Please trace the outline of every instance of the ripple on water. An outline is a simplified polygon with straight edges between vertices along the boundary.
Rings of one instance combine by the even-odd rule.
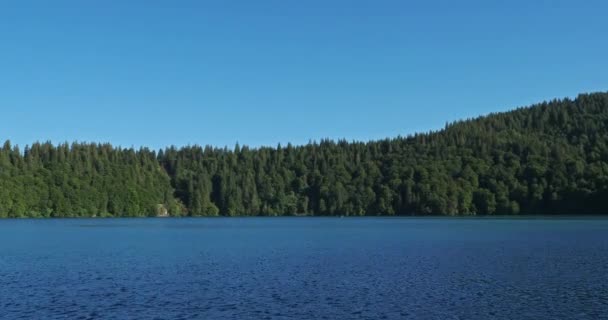
[[[230,227],[161,227],[155,222],[137,221],[136,227],[128,229],[129,221],[119,222],[118,227],[88,228],[58,223],[46,226],[44,221],[37,222],[36,233],[22,241],[14,242],[15,233],[0,233],[0,319],[349,319],[607,319],[608,309],[608,250],[608,221],[572,221],[566,226],[550,220],[500,220],[494,225],[470,219],[442,224],[441,220],[375,219],[284,219],[250,220],[229,221]],[[45,247],[45,243],[57,241],[56,237],[66,237],[59,246]],[[26,232],[27,226],[16,223],[16,232]],[[216,225],[225,223],[220,219],[212,222]],[[260,223],[272,225],[265,229]]]

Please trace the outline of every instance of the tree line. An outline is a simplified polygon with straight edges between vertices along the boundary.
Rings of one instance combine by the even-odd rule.
[[[253,148],[237,145],[230,149],[207,146],[169,147],[159,151],[114,147],[108,144],[80,143],[54,145],[50,142],[33,144],[21,150],[6,140],[0,151],[0,217],[154,216],[165,210],[172,216],[299,215],[415,215],[582,214],[608,213],[608,146],[608,93],[581,94],[575,99],[559,99],[510,111],[447,124],[439,131],[368,142],[355,142],[324,140],[303,145]]]

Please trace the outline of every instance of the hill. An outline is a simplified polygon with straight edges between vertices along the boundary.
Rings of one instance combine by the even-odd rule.
[[[91,216],[154,216],[163,206],[172,215],[204,216],[209,215],[468,215],[513,214],[583,214],[608,213],[608,167],[608,93],[581,94],[575,100],[563,99],[449,124],[441,131],[369,142],[323,141],[303,145],[253,149],[236,145],[234,149],[193,146],[180,148],[170,147],[156,153],[144,148],[138,150],[117,148],[104,144],[66,144],[36,143],[22,151],[6,142],[0,152],[0,217]]]

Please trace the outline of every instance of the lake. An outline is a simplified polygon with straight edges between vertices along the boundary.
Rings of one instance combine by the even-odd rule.
[[[0,318],[7,319],[477,319],[608,319],[608,218],[528,218],[506,219],[440,218],[239,218],[168,219],[0,220]]]

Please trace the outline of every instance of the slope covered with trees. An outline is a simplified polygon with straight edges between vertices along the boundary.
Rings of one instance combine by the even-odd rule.
[[[170,179],[158,163],[155,153],[145,149],[139,150],[113,148],[109,145],[85,144],[62,144],[56,147],[49,143],[36,143],[22,150],[6,141],[0,151],[0,217],[70,217],[93,216],[137,216],[156,215],[161,206],[172,208],[177,211]]]
[[[582,94],[576,99],[556,100],[512,111],[449,124],[441,131],[370,142],[323,141],[306,145],[251,149],[237,145],[233,149],[193,146],[180,148],[170,147],[157,153],[144,149],[138,150],[114,148],[108,145],[80,144],[54,146],[48,143],[32,145],[22,152],[8,143],[0,150],[0,216],[128,216],[155,215],[161,207],[168,208],[171,215],[205,216],[210,215],[395,215],[556,214],[562,213],[575,214],[608,213],[608,167],[608,93]]]

